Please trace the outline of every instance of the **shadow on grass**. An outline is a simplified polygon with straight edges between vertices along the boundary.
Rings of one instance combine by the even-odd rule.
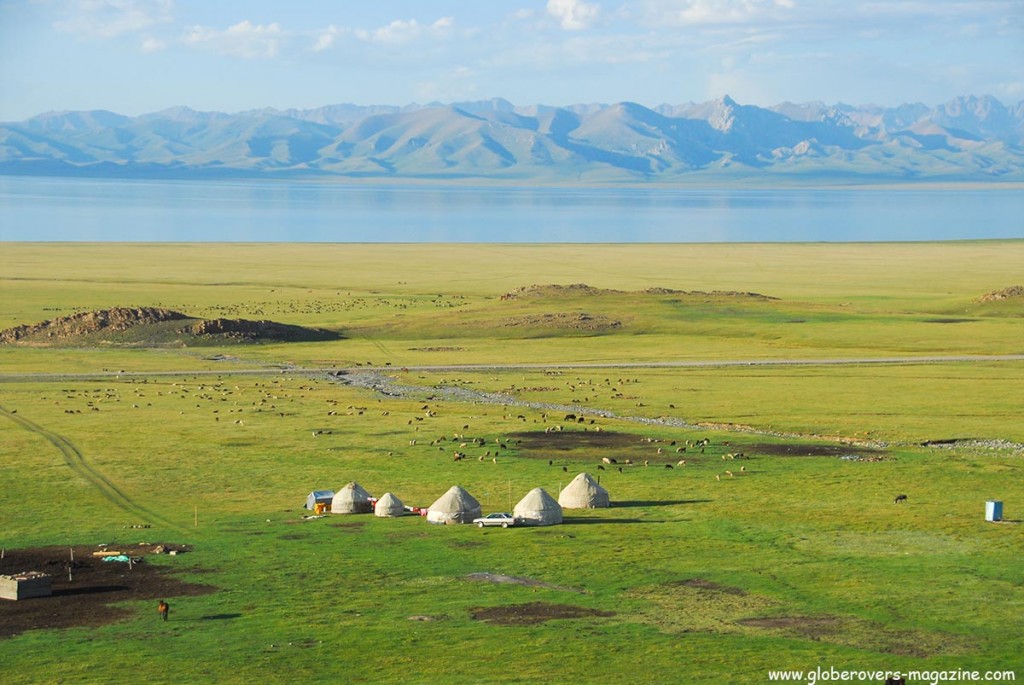
[[[634,507],[642,507],[665,506],[706,503],[714,501],[707,499],[698,499],[696,500],[638,500],[616,501],[612,503],[613,508]]]
[[[242,613],[221,613],[219,614],[210,614],[190,619],[178,619],[182,621],[206,621],[229,620],[242,617]]]
[[[120,585],[104,585],[100,586],[94,586],[71,588],[65,588],[52,591],[52,596],[68,596],[118,592],[124,591],[130,589],[128,586]]]

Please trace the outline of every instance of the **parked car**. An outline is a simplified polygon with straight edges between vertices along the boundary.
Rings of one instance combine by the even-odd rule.
[[[517,525],[521,522],[511,514],[506,512],[491,513],[485,517],[473,519],[473,523],[479,527],[498,526],[505,528]]]

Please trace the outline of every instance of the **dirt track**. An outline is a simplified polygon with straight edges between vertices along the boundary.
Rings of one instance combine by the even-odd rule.
[[[19,424],[24,428],[44,438],[60,451],[66,463],[74,472],[98,491],[106,499],[120,508],[151,523],[159,523],[178,530],[183,528],[132,500],[105,476],[89,464],[80,450],[72,443],[62,436],[44,428],[26,418],[0,406],[0,414]]]
[[[1005,355],[967,355],[896,357],[720,360],[683,360],[656,362],[631,362],[481,364],[401,366],[405,371],[451,373],[455,372],[545,370],[557,371],[592,369],[697,368],[785,366],[879,365],[902,365],[966,363],[1024,362],[1024,354]],[[0,383],[129,378],[198,376],[262,376],[271,373],[317,375],[327,373],[359,373],[368,369],[395,371],[399,367],[387,366],[327,367],[301,367],[290,365],[268,365],[260,368],[235,368],[165,371],[108,371],[81,373],[0,373]],[[386,347],[381,350],[388,354]]]

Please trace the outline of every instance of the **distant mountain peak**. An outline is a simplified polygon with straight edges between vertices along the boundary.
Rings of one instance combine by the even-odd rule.
[[[1024,181],[1024,101],[1008,108],[991,96],[961,96],[933,108],[916,102],[893,107],[787,102],[768,108],[741,104],[727,94],[709,101],[649,108],[634,102],[517,106],[503,98],[399,106],[338,104],[309,109],[261,109],[229,114],[177,106],[132,118],[104,110],[47,112],[18,123],[0,124],[0,174],[162,176],[166,177],[281,176],[418,179],[493,179],[535,183],[677,181],[700,178],[769,177],[874,180]]]

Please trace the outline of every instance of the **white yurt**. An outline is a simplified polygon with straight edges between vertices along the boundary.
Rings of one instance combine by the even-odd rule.
[[[389,492],[383,495],[377,502],[374,507],[374,512],[377,517],[402,517],[405,513],[404,505],[401,500]]]
[[[559,524],[563,522],[562,506],[543,489],[538,487],[533,489],[521,500],[515,506],[513,514],[517,519],[521,519],[525,524],[542,526]]]
[[[473,519],[481,516],[481,507],[478,501],[460,486],[453,486],[428,508],[427,521],[431,523],[445,524],[450,523],[472,523]]]
[[[330,513],[335,514],[373,513],[374,509],[370,494],[357,483],[352,481],[335,493],[331,503]]]
[[[564,509],[606,508],[610,506],[610,499],[608,491],[601,486],[588,474],[584,472],[577,475],[559,494],[558,502]]]

